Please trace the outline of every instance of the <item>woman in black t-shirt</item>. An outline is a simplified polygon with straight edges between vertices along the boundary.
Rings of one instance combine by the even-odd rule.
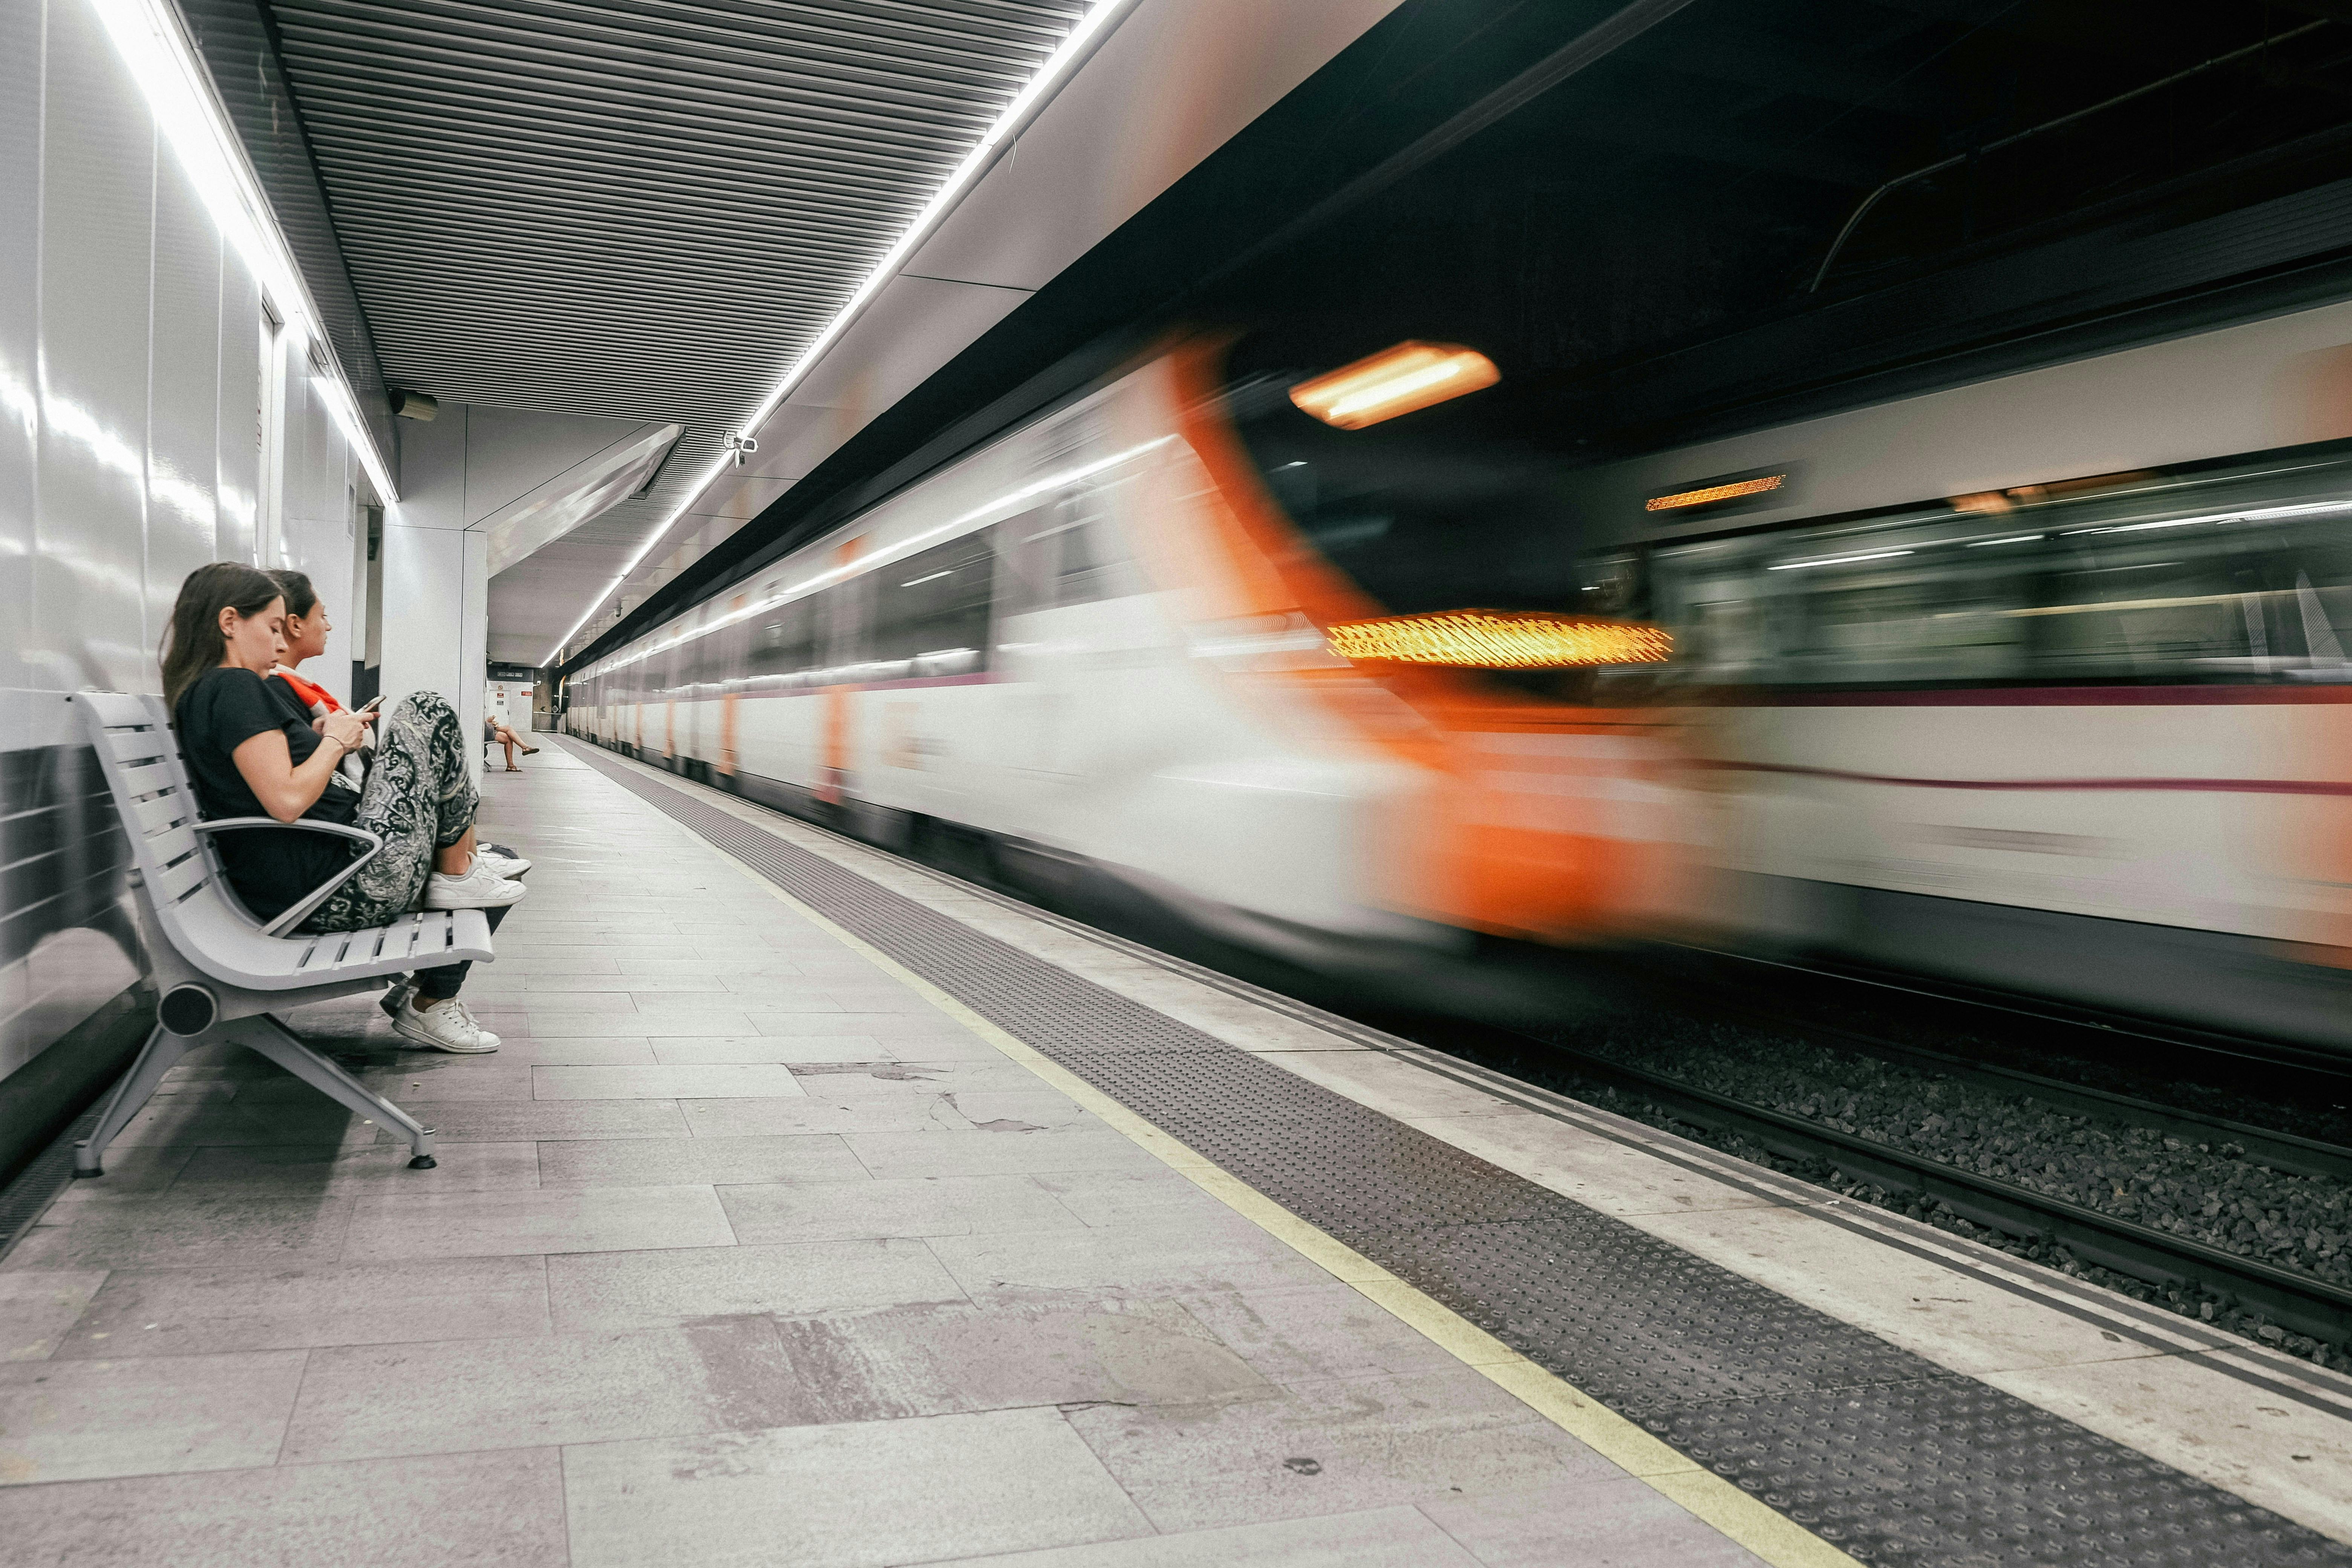
[[[341,758],[358,748],[371,715],[334,711],[314,720],[264,675],[284,656],[284,606],[279,586],[268,574],[240,563],[216,563],[194,572],[183,584],[162,652],[165,693],[200,806],[207,818],[265,817],[289,824],[306,817],[355,826],[383,838],[383,848],[302,922],[309,931],[353,931],[384,924],[423,903],[426,909],[484,908],[495,923],[525,889],[476,857],[473,820],[478,804],[456,715],[437,692],[413,693],[383,715],[374,763],[356,794],[336,773]],[[350,865],[349,840],[296,830],[257,826],[215,836],[229,882],[254,914],[269,920]],[[420,1044],[467,1054],[497,1049],[498,1037],[477,1025],[457,995],[467,964],[421,971],[413,995],[394,1015],[395,1030]]]

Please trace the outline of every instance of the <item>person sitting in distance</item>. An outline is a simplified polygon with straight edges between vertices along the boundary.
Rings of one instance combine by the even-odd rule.
[[[514,731],[494,716],[485,716],[485,737],[488,743],[500,745],[504,748],[507,772],[521,772],[515,761],[518,746],[522,754],[535,754],[539,749],[523,743]]]
[[[193,572],[182,585],[161,651],[164,693],[199,804],[206,818],[267,816],[286,824],[308,817],[360,827],[382,837],[382,850],[303,921],[308,931],[355,931],[385,924],[414,909],[484,908],[494,925],[526,891],[521,883],[498,875],[475,851],[474,817],[478,804],[456,714],[436,692],[414,692],[383,713],[375,762],[356,791],[337,773],[341,759],[358,749],[373,717],[336,710],[306,722],[288,689],[264,679],[286,654],[284,591],[267,572],[237,563],[214,563]],[[221,862],[231,886],[253,914],[269,920],[349,864],[350,844],[329,836],[256,828],[216,836]],[[495,1051],[499,1038],[478,1026],[457,996],[467,963],[424,971],[394,1022],[398,1034],[421,1045],[459,1054]]]

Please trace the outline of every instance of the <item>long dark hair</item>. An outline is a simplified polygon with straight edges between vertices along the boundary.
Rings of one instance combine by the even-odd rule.
[[[242,563],[216,562],[196,569],[183,583],[159,653],[167,706],[175,711],[179,700],[205,670],[218,666],[226,655],[226,642],[218,622],[222,608],[235,608],[240,616],[257,616],[287,593],[273,574]]]
[[[287,614],[296,617],[308,617],[316,610],[319,601],[311,582],[304,573],[290,569],[277,569],[268,573],[279,585],[286,602]]]

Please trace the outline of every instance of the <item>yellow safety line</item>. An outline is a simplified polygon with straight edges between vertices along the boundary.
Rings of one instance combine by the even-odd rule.
[[[893,977],[1269,1234],[1283,1242],[1616,1465],[1776,1568],[1864,1568],[1851,1556],[1687,1458],[1412,1286],[1295,1215],[864,941],[788,894],[731,855],[718,851],[748,879]]]

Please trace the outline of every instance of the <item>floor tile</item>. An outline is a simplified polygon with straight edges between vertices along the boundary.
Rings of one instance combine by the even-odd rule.
[[[567,1036],[552,1038],[493,1029],[501,1035],[501,1044],[493,1059],[504,1066],[558,1065],[656,1065],[658,1058],[644,1036]]]
[[[923,1303],[962,1303],[965,1294],[926,1247],[914,1240],[883,1239],[778,1246],[760,1245],[642,1253],[572,1254],[548,1259],[549,1286],[556,1326],[565,1333],[689,1322],[712,1316],[767,1313],[789,1316],[849,1312]]]
[[[1045,1173],[1034,1178],[1089,1226],[1115,1226],[1169,1219],[1187,1214],[1222,1225],[1232,1213],[1222,1202],[1176,1171],[1164,1167],[1123,1173]]]
[[[283,1463],[290,1463],[728,1432],[801,1421],[809,1404],[784,1358],[772,1318],[712,1318],[679,1328],[411,1345],[324,1349],[314,1352],[285,1440]]]
[[[902,1059],[863,1061],[846,1058],[795,1064],[795,1075],[808,1092],[834,1098],[859,1098],[953,1093],[961,1099],[975,1094],[1039,1093],[1061,1097],[1026,1069],[991,1053],[993,1059],[957,1060]],[[899,1055],[908,1054],[902,1042]]]
[[[115,1270],[57,1352],[58,1358],[104,1359],[537,1334],[548,1331],[545,1270],[538,1258],[497,1257],[384,1264],[339,1264],[299,1268]]]
[[[740,1010],[670,1011],[635,1011],[628,1013],[576,1013],[530,1008],[527,1019],[530,1033],[536,1037],[559,1038],[567,1036],[608,1037],[621,1034],[649,1038],[668,1036],[741,1036],[759,1032],[751,1016]]]
[[[1316,1518],[1239,1526],[984,1558],[967,1558],[938,1568],[1481,1568],[1481,1563],[1416,1509],[1398,1507]],[[1617,1558],[1567,1556],[1546,1559],[1547,1563],[1617,1564]]]
[[[844,1035],[760,1036],[730,1037],[666,1037],[653,1044],[652,1055],[660,1064],[683,1066],[721,1063],[780,1063],[788,1064],[856,1062],[889,1063],[898,1060],[898,1053],[870,1036]]]
[[[0,1273],[0,1361],[38,1361],[52,1356],[68,1329],[78,1321],[108,1276],[105,1269],[29,1269]]]
[[[506,1142],[555,1139],[671,1137],[686,1134],[688,1122],[674,1101],[541,1101],[525,1100],[509,1102],[448,1101],[436,1104],[431,1121],[444,1143],[466,1142]]]
[[[336,1260],[355,1200],[347,1196],[250,1197],[240,1194],[167,1196],[117,1203],[89,1202],[58,1208],[49,1216],[63,1223],[41,1227],[42,1265],[52,1268],[279,1267]]]
[[[58,1204],[70,1204],[93,1198],[158,1194],[167,1189],[199,1150],[193,1144],[130,1146],[115,1144],[107,1151],[102,1176],[75,1179],[58,1195]],[[239,1152],[239,1157],[251,1158],[258,1152],[250,1145]]]
[[[1240,1400],[1280,1398],[1282,1393],[1173,1301],[1085,1300],[975,1305],[953,1303],[786,1320],[780,1328],[796,1373],[823,1405],[827,1421],[871,1421],[972,1410],[1096,1404],[1202,1405]]]
[[[836,1134],[782,1134],[763,1136],[551,1142],[538,1145],[540,1178],[542,1185],[656,1185],[867,1181],[867,1172]]]
[[[748,1244],[885,1237],[956,1237],[1007,1232],[1027,1234],[1084,1227],[1082,1222],[1039,1184],[1023,1174],[867,1180],[856,1183],[721,1186],[718,1191],[739,1241]]]
[[[544,996],[590,995],[608,993],[724,996],[732,989],[723,984],[723,977],[688,975],[665,976],[642,974],[583,974],[567,975],[542,973],[525,976],[520,990],[533,1002]]]
[[[1100,1128],[1105,1124],[1064,1095],[1032,1079],[1026,1088],[953,1089],[947,1092],[955,1109],[980,1131],[1005,1133],[1030,1133],[1081,1127]]]
[[[289,1568],[300,1563],[351,1568],[564,1568],[568,1561],[560,1458],[552,1448],[343,1464],[271,1467],[196,1475],[83,1482],[73,1486],[0,1488],[0,1539],[6,1540],[11,1568]]]
[[[849,984],[836,981],[824,987],[829,996],[845,1011],[905,1015],[930,1018],[945,1017],[935,1005],[904,985]]]
[[[353,1135],[361,1121],[343,1107],[290,1079],[286,1086],[296,1091],[290,1099],[274,1100],[268,1096],[205,1095],[184,1092],[158,1094],[130,1121],[109,1151],[158,1145],[222,1145],[250,1146],[333,1142]]]
[[[1465,1367],[1448,1373],[1307,1384],[1276,1401],[1240,1402],[1203,1408],[1100,1406],[1071,1413],[1070,1421],[1159,1529],[1171,1531],[1417,1502],[1623,1475],[1621,1471]]]
[[[1196,1319],[1269,1379],[1285,1384],[1454,1371],[1459,1364],[1447,1351],[1344,1284],[1327,1282],[1206,1292],[1179,1291],[1174,1295]]]
[[[556,1187],[520,1192],[457,1193],[426,1196],[370,1196],[358,1199],[343,1253],[345,1261],[725,1246],[734,1239],[713,1190],[701,1184],[635,1187]]]
[[[975,1300],[1064,1289],[1129,1295],[1169,1295],[1182,1290],[1252,1289],[1329,1282],[1329,1275],[1244,1222],[1235,1219],[1230,1226],[1209,1226],[1197,1222],[1115,1228],[1085,1226],[1023,1234],[990,1234],[931,1238],[932,1248]]]
[[[436,1167],[426,1173],[408,1168],[408,1144],[403,1142],[336,1147],[324,1145],[195,1150],[170,1190],[174,1198],[238,1195],[257,1197],[345,1196],[365,1192],[410,1194],[421,1191],[480,1190],[529,1187],[538,1184],[536,1145],[529,1142],[436,1143]]]
[[[728,1137],[785,1134],[841,1134],[969,1131],[969,1124],[938,1096],[843,1100],[827,1098],[821,1089],[813,1089],[801,1099],[685,1100],[677,1103],[686,1123],[696,1137]]]
[[[849,1133],[851,1147],[877,1176],[901,1176],[1098,1171],[1118,1172],[1164,1169],[1156,1159],[1122,1135],[1104,1128],[1075,1128],[1055,1131],[978,1133],[941,1136],[919,1132]]]
[[[12,1486],[107,1477],[222,1469],[273,1463],[302,1376],[307,1352],[286,1352],[144,1360],[22,1362],[0,1364],[0,1485]]]
[[[871,1037],[891,1043],[911,1039],[938,1040],[948,1044],[978,1046],[990,1058],[1002,1060],[1002,1055],[956,1022],[933,1009],[925,1014],[845,1010],[824,1014],[794,1014],[762,1008],[759,1015],[759,1033],[784,1035],[849,1034]]]
[[[533,1068],[532,1096],[540,1100],[757,1098],[788,1098],[805,1091],[789,1068],[780,1064],[736,1064],[639,1067],[551,1066]]]
[[[354,1196],[362,1192],[485,1192],[501,1187],[535,1187],[539,1183],[539,1145],[526,1142],[436,1142],[434,1171],[411,1171],[407,1142],[363,1143],[355,1148],[338,1145],[288,1145],[263,1150],[195,1150],[172,1185],[172,1196]]]
[[[440,1062],[423,1062],[369,1072],[365,1080],[371,1089],[401,1105],[467,1100],[509,1100],[531,1099],[532,1065],[482,1058],[449,1058]],[[478,1016],[486,1026],[495,1026],[495,1017]],[[419,1119],[430,1123],[432,1117],[421,1114]]]
[[[1025,1410],[571,1448],[563,1456],[575,1568],[861,1568],[1140,1536],[1150,1527],[1055,1411]]]
[[[1424,1500],[1419,1509],[1472,1552],[1485,1568],[1550,1568],[1564,1562],[1605,1563],[1614,1568],[1763,1568],[1762,1561],[1653,1489],[1633,1478],[1616,1475],[1528,1490]]]

